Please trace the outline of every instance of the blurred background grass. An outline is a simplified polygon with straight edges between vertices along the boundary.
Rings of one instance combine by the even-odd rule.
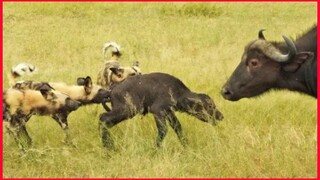
[[[107,40],[114,40],[122,45],[124,54],[121,63],[127,66],[139,59],[143,73],[162,72],[171,74],[182,80],[191,90],[209,94],[226,117],[217,127],[213,127],[185,114],[177,113],[190,144],[186,149],[181,146],[175,134],[170,128],[162,149],[155,151],[154,142],[157,133],[152,115],[138,116],[122,123],[111,129],[117,148],[117,152],[107,152],[100,144],[98,131],[98,118],[103,108],[95,105],[83,107],[69,116],[70,131],[78,148],[72,148],[61,143],[63,133],[58,124],[48,117],[34,117],[26,124],[35,145],[25,154],[21,154],[12,138],[4,132],[3,137],[3,177],[185,177],[213,177],[217,178],[230,177],[317,177],[317,111],[316,100],[308,96],[288,91],[271,91],[257,98],[241,100],[237,102],[230,102],[223,99],[220,94],[220,89],[239,62],[245,45],[250,41],[256,39],[258,31],[264,27],[266,39],[281,41],[281,35],[285,34],[294,37],[300,35],[317,22],[317,10],[316,3],[196,3],[83,3],[13,3],[5,2],[3,18],[3,48],[4,52],[3,85],[4,89],[8,88],[7,74],[12,66],[22,62],[35,64],[39,70],[37,74],[26,78],[42,81],[61,81],[72,84],[76,83],[76,78],[89,75],[95,80],[103,63],[102,46]]]

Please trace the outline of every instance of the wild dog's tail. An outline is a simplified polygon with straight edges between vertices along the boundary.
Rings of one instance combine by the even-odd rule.
[[[113,41],[109,41],[105,43],[103,47],[103,54],[105,58],[107,50],[111,47],[113,47],[112,54],[112,56],[116,56],[120,57],[121,55],[121,46],[115,42]]]
[[[16,79],[20,77],[25,75],[29,75],[33,74],[37,71],[36,67],[32,64],[24,63],[20,63],[17,65],[12,67],[11,70],[11,71],[8,76],[9,76],[9,83],[10,87],[14,85],[16,83]]]

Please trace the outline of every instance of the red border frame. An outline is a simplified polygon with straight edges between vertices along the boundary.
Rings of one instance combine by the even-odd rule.
[[[317,2],[317,0],[283,0],[285,1],[277,0],[2,0],[2,2],[303,2]]]
[[[1,76],[0,74],[2,83],[1,86],[1,90],[3,93],[3,3],[1,0],[0,14],[1,12],[1,24],[0,22],[1,30],[1,48],[0,52],[1,56],[1,60],[0,67],[2,71]],[[0,142],[1,150],[0,154],[1,160],[0,167],[1,165],[1,174],[0,176],[2,180],[3,178],[3,136],[2,138],[3,132],[3,125],[0,129],[1,135],[0,134],[1,139]],[[3,112],[2,107],[3,109],[2,105],[0,108],[1,112]],[[1,94],[1,98],[3,99],[3,97]],[[1,117],[1,121],[2,123],[2,119]]]
[[[1,18],[1,25],[0,23],[1,29],[1,51],[0,49],[1,59],[0,67],[2,71],[3,69],[3,2],[167,2],[169,1],[161,0],[122,0],[124,1],[118,0],[78,0],[2,0],[0,8]],[[208,0],[170,0],[170,2],[243,2],[283,2],[278,0],[272,1],[274,0],[239,0],[241,1],[234,0],[216,0],[212,1]],[[63,179],[61,178],[3,178],[3,139],[2,137],[3,133],[3,129],[1,126],[0,130],[1,136],[0,145],[1,149],[0,156],[1,160],[0,167],[0,173],[1,171],[0,179]],[[319,172],[320,169],[319,164],[320,158],[319,156],[320,152],[319,145],[319,141],[317,141],[317,178],[289,178],[292,179],[302,179],[307,180],[316,179],[320,179]],[[317,2],[317,19],[319,19],[319,8],[320,6],[318,0],[286,0],[285,2]],[[249,179],[253,180],[264,179],[270,179],[279,180],[285,178],[236,178],[238,179]],[[152,180],[169,179],[173,179],[171,178],[129,178],[132,179],[141,179]],[[183,180],[204,179],[219,179],[217,178],[178,178]],[[317,123],[317,140],[320,139],[319,127],[319,123]],[[65,179],[71,180],[82,179],[89,179],[87,178],[62,178]],[[113,179],[111,178],[88,178],[94,180],[109,179]],[[319,53],[319,36],[317,40],[318,49],[317,50]],[[319,121],[319,111],[317,111],[317,121]],[[317,88],[319,93],[319,80],[318,78]],[[319,108],[320,102],[317,100],[317,109]],[[3,82],[3,71],[0,76]],[[228,180],[235,179],[235,178],[222,178]],[[0,90],[3,91],[3,83],[2,84]],[[319,71],[317,71],[317,75],[319,78]],[[2,106],[0,106],[0,109],[2,113]],[[126,178],[116,178],[121,180]],[[317,33],[319,34],[319,28]],[[319,70],[319,65],[317,67]],[[2,95],[1,96],[3,99]]]

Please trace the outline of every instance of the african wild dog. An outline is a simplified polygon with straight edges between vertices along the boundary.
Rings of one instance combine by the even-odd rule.
[[[26,130],[25,123],[30,119],[32,115],[51,115],[62,127],[66,132],[67,129],[57,117],[67,112],[69,113],[75,110],[79,107],[81,103],[77,101],[73,100],[65,94],[58,91],[53,90],[51,86],[47,83],[38,83],[35,85],[29,86],[36,89],[18,89],[22,86],[15,86],[3,92],[3,120],[9,123],[9,127],[8,125],[7,128],[11,134],[13,134],[15,139],[19,146],[23,149],[30,146],[32,141]],[[27,84],[32,84],[29,80]]]
[[[66,94],[72,99],[79,101],[84,105],[91,104],[99,104],[105,102],[108,97],[109,93],[109,91],[98,85],[92,83],[91,77],[87,76],[86,78],[81,77],[77,79],[77,85],[69,85],[65,83],[57,83],[51,82],[49,83],[53,88]]]
[[[138,61],[137,61],[130,67],[124,67],[120,65],[119,58],[121,57],[122,53],[120,52],[121,48],[117,43],[111,41],[111,42],[106,42],[103,48],[103,53],[105,58],[107,50],[112,47],[113,48],[112,52],[112,56],[110,60],[106,60],[103,68],[99,71],[98,76],[97,83],[107,89],[109,89],[112,84],[114,83],[123,81],[125,79],[130,76],[141,74],[141,70],[140,70]]]
[[[180,80],[171,75],[160,73],[149,73],[151,74],[138,75],[129,77],[124,81],[113,86],[110,93],[112,109],[110,112],[103,113],[100,117],[100,129],[102,141],[105,147],[113,147],[113,141],[109,134],[108,129],[125,120],[133,117],[139,113],[144,115],[151,111],[154,116],[158,130],[158,135],[156,141],[156,145],[159,147],[167,132],[166,119],[174,130],[183,146],[186,141],[182,133],[181,125],[174,113],[176,111],[186,112],[202,121],[215,125],[217,120],[223,120],[223,115],[216,107],[212,99],[208,95],[191,92]]]
[[[66,95],[71,99],[76,101],[80,103],[79,106],[83,105],[94,104],[101,104],[105,107],[105,103],[109,97],[109,92],[100,86],[92,84],[91,78],[89,76],[85,78],[78,78],[78,82],[81,81],[81,85],[69,85],[65,83],[48,83],[48,85],[57,91],[62,93]],[[68,124],[67,119],[70,112],[66,111],[64,112],[62,111],[57,114],[52,114],[52,118],[58,122],[61,127],[62,127],[66,134],[65,143],[71,143],[71,137],[68,131]],[[24,90],[36,88],[43,82],[25,81],[21,81],[16,83],[13,87],[20,90]]]
[[[82,85],[68,85],[64,83],[46,83],[51,87],[57,91],[62,93],[69,97],[71,100],[79,102],[79,106],[84,105],[96,103],[97,104],[101,103],[104,105],[108,98],[109,92],[100,86],[92,84],[91,78],[89,76],[85,78],[78,78],[78,82],[81,81]],[[59,113],[52,113],[51,116],[63,129],[66,135],[65,140],[66,143],[71,143],[71,137],[68,132],[68,125],[67,118],[70,112],[66,110],[67,111],[59,111]],[[24,81],[20,81],[15,84],[12,87],[21,91],[38,89],[43,83],[43,82]],[[7,116],[4,113],[3,116]]]

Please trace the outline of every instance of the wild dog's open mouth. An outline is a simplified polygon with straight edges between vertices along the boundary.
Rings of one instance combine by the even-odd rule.
[[[103,103],[108,102],[112,101],[111,100],[111,98],[110,97],[107,97],[103,98]]]

